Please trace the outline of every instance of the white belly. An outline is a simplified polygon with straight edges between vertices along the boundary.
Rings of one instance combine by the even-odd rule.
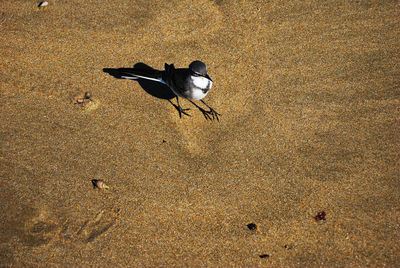
[[[202,88],[207,88],[207,87],[211,88],[212,84],[213,83],[209,80],[207,78],[198,76],[199,77],[192,77],[193,84],[197,87]],[[210,82],[210,86],[209,84]]]
[[[198,100],[202,99],[207,95],[208,91],[205,93],[200,89],[196,89],[192,91],[191,94],[190,98],[194,100]]]
[[[212,86],[212,81],[204,77],[192,77],[192,79],[193,85],[197,88],[191,92],[191,94],[190,98],[194,100],[199,100],[205,97]],[[201,89],[207,89],[205,92]]]

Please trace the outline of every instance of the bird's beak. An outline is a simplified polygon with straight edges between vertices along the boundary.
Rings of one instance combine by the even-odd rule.
[[[211,81],[212,83],[213,81],[207,73],[205,77]]]

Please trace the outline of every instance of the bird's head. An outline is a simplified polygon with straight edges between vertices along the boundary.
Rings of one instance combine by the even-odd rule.
[[[207,68],[205,64],[206,63],[204,63],[200,61],[196,60],[197,61],[193,61],[189,66],[189,68],[193,75],[198,76],[206,77],[208,79],[212,81],[212,79],[208,76],[207,72]]]

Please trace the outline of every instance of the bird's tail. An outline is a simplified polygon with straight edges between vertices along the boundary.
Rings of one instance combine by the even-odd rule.
[[[162,83],[165,83],[162,77],[162,72],[152,69],[145,70],[133,68],[116,68],[118,69],[110,68],[104,68],[103,71],[119,79],[130,79],[134,80],[143,79],[154,81]]]

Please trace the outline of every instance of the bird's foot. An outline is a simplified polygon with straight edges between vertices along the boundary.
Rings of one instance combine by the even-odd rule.
[[[211,108],[209,109],[211,110],[207,111],[200,107],[198,107],[199,109],[203,114],[206,120],[208,120],[213,121],[211,120],[217,119],[218,122],[219,120],[218,116],[221,115],[215,111],[215,110]]]
[[[191,115],[185,112],[186,111],[190,110],[189,108],[185,108],[185,109],[180,106],[174,104],[174,106],[178,111],[180,119],[181,117],[182,119],[182,114],[183,114],[190,117]]]
[[[221,115],[212,108],[205,102],[202,100],[200,101],[210,109],[209,111],[205,111],[205,110],[201,108],[193,102],[192,102],[195,106],[201,110],[204,116],[208,119],[212,120],[217,119],[217,121],[219,121],[219,117],[217,116]]]
[[[213,119],[214,119],[214,118],[218,120],[216,121],[219,121],[219,117],[218,116],[222,114],[220,114],[213,109],[214,108],[208,107],[211,109],[207,112],[212,115]]]
[[[179,106],[178,108],[177,106],[177,109],[179,113],[180,118],[182,117],[182,113],[183,114],[190,117],[191,115],[185,112],[186,111],[191,109],[187,108],[185,109]]]
[[[183,108],[179,105],[179,101],[177,106],[176,104],[175,104],[170,101],[172,100],[168,100],[177,110],[179,114],[179,117],[182,118],[182,114],[183,114],[190,117],[191,115],[185,112],[186,111],[191,110],[188,108],[185,109]]]

